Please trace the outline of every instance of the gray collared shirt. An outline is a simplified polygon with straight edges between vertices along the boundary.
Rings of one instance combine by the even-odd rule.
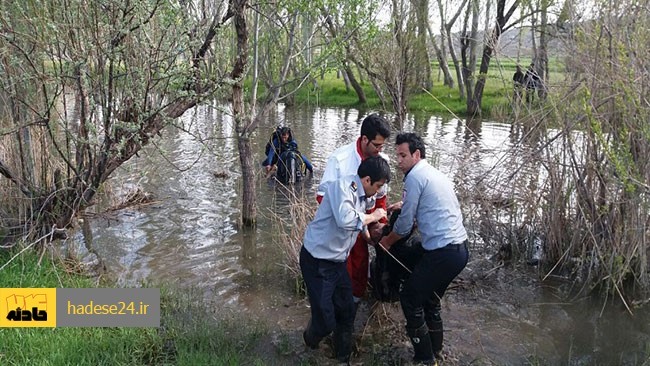
[[[355,242],[358,234],[364,227],[363,223],[365,219],[366,204],[365,193],[360,179],[357,175],[341,177],[340,179],[322,184],[325,193],[322,201],[318,208],[313,221],[308,224],[304,237],[303,243],[305,248],[313,257],[338,262],[344,262],[347,258],[351,249]]]
[[[438,249],[449,244],[459,244],[467,239],[467,233],[463,225],[462,213],[451,180],[441,172],[430,165],[424,159],[411,168],[404,178],[403,203],[401,213],[394,226],[394,232],[404,237],[409,233],[415,221],[422,238],[423,249],[430,250]]]

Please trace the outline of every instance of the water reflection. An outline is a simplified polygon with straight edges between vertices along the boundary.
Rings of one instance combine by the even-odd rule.
[[[260,167],[258,184],[259,224],[255,230],[238,230],[240,174],[232,118],[214,105],[195,108],[178,121],[180,129],[168,129],[161,140],[121,168],[108,184],[117,197],[136,186],[154,194],[156,202],[148,206],[121,210],[114,215],[96,217],[89,227],[75,235],[78,246],[84,247],[84,237],[121,285],[134,286],[147,281],[164,282],[202,289],[207,300],[220,306],[253,307],[269,303],[290,293],[291,288],[282,280],[281,253],[278,249],[278,228],[272,215],[288,216],[287,192],[272,181],[265,180]],[[459,194],[485,195],[492,198],[496,186],[506,198],[526,193],[525,186],[543,181],[543,175],[531,174],[533,181],[519,182],[517,186],[503,188],[513,166],[538,172],[540,168],[532,163],[539,134],[526,127],[493,122],[463,120],[423,115],[407,117],[404,130],[421,133],[427,147],[427,161],[455,179]],[[608,338],[606,327],[618,328],[617,335],[623,333],[614,314],[611,321],[572,306],[522,306],[518,309],[500,308],[493,310],[487,304],[485,309],[473,315],[488,337],[513,333],[509,338],[518,343],[515,352],[529,352],[536,349],[543,354],[560,351],[559,363],[578,347],[591,364],[593,354],[610,349],[602,340]],[[314,176],[291,191],[307,200],[315,199],[315,189],[330,153],[340,146],[358,138],[362,118],[367,114],[354,109],[322,108],[286,108],[280,105],[258,130],[253,140],[256,163],[263,160],[262,152],[271,132],[280,124],[290,126],[301,150],[314,164]],[[521,298],[531,297],[531,302],[547,303],[550,295],[530,284],[523,284]],[[643,340],[626,346],[640,351],[649,331],[646,321],[627,324],[636,337],[645,333]],[[391,183],[390,199],[400,195],[401,174]],[[479,243],[480,223],[469,221],[468,228]],[[395,172],[394,146],[388,145],[385,150]],[[626,348],[625,337],[620,336],[612,342],[618,347]],[[505,152],[513,147],[522,153],[506,157]],[[479,211],[480,206],[463,207],[469,213]],[[557,333],[548,342],[548,332]],[[502,359],[506,364],[513,359],[507,357]],[[508,278],[503,282],[512,285]]]

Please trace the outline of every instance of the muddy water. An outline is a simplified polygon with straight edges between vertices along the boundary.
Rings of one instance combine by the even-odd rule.
[[[206,300],[218,307],[230,307],[268,321],[295,339],[309,314],[305,301],[294,296],[293,284],[286,274],[278,245],[278,229],[271,216],[286,211],[286,197],[274,183],[265,179],[260,166],[258,183],[259,225],[254,231],[237,228],[240,202],[240,173],[232,119],[215,105],[187,112],[179,123],[183,129],[168,129],[159,142],[120,169],[107,186],[108,197],[95,208],[98,213],[85,220],[86,228],[67,244],[81,256],[90,259],[89,249],[101,258],[112,277],[124,286],[137,286],[143,282],[164,283],[200,290]],[[619,306],[588,299],[568,300],[563,289],[567,282],[539,282],[535,267],[500,266],[490,257],[496,250],[477,240],[470,263],[462,275],[459,287],[451,290],[445,302],[449,348],[458,364],[644,364],[650,353],[650,317],[641,310],[631,316]],[[456,179],[468,161],[483,175],[497,176],[510,170],[502,160],[502,154],[518,137],[508,124],[489,122],[466,124],[462,121],[429,116],[410,116],[403,130],[420,132],[427,144],[428,161]],[[358,136],[361,120],[366,112],[353,109],[310,108],[286,109],[282,106],[258,131],[254,142],[255,162],[261,162],[263,149],[269,135],[279,123],[290,126],[302,152],[310,158],[315,168],[314,175],[298,187],[298,193],[311,200],[328,155],[337,147],[352,141]],[[153,195],[154,201],[144,206],[103,213],[103,208],[113,205],[138,188]],[[391,198],[399,195],[400,175],[391,184]],[[392,345],[407,353],[403,340]],[[394,160],[394,150],[390,147],[385,150]],[[391,307],[399,320],[399,307]]]

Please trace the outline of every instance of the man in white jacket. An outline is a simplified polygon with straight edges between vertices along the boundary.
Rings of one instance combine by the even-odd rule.
[[[363,120],[359,138],[354,142],[340,147],[330,155],[320,184],[317,191],[317,201],[321,202],[325,193],[324,188],[325,183],[336,180],[344,176],[354,175],[363,160],[375,156],[380,156],[388,162],[388,157],[381,152],[391,133],[391,128],[386,119],[377,114],[370,114]],[[364,230],[358,237],[353,247],[347,262],[347,269],[352,282],[353,294],[356,306],[367,289],[369,257],[368,245],[371,241],[368,230]],[[386,209],[388,188],[385,184],[375,195],[367,197],[367,214],[378,208]]]

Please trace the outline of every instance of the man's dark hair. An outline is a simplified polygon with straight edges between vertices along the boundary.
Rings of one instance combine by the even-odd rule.
[[[416,150],[420,150],[420,155],[422,159],[426,158],[425,146],[420,136],[414,133],[401,133],[396,136],[396,145],[400,145],[404,143],[408,143],[410,153],[413,154]]]
[[[390,168],[388,162],[383,158],[379,156],[374,157],[370,157],[362,161],[357,171],[358,176],[362,178],[368,176],[370,177],[372,184],[385,178],[387,184],[390,180]]]
[[[391,133],[390,126],[387,120],[383,117],[375,113],[369,115],[363,120],[361,128],[360,136],[366,136],[370,140],[374,140],[377,135],[378,134],[387,139],[389,138]]]

